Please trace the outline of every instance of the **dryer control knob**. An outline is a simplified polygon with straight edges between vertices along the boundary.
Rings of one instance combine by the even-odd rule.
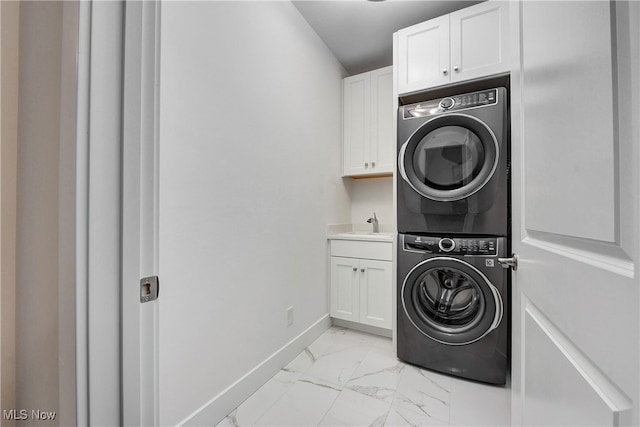
[[[444,252],[451,252],[455,247],[455,242],[453,239],[449,238],[442,238],[438,243],[439,248]]]
[[[455,102],[452,98],[445,98],[441,100],[439,104],[442,109],[446,110],[451,108],[454,106]]]

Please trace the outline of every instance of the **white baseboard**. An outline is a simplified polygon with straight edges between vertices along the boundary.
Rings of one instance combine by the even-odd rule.
[[[333,325],[347,328],[352,329],[371,334],[383,336],[388,338],[392,338],[392,330],[373,326],[365,325],[360,323],[354,322],[338,319],[333,318],[332,321]]]
[[[180,422],[180,426],[191,426],[216,425],[229,413],[244,401],[292,360],[331,326],[331,319],[328,314],[321,318],[239,379],[193,413]]]

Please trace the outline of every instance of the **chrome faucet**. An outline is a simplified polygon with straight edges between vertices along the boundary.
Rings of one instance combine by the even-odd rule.
[[[379,231],[379,225],[378,220],[374,211],[373,216],[373,217],[368,219],[367,222],[367,223],[371,223],[373,226],[373,233],[378,233]]]

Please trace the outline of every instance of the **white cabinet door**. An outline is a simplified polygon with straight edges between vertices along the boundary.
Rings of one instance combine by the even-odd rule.
[[[450,14],[450,39],[451,49],[450,54],[451,82],[462,81],[509,71],[508,44],[508,2],[485,2],[480,4],[457,11]]]
[[[359,261],[353,258],[331,257],[331,284],[330,288],[331,298],[331,317],[357,322],[359,321]]]
[[[371,124],[371,116],[370,112],[371,106],[371,81],[369,73],[364,73],[343,79],[343,175],[355,175],[362,174],[368,171],[369,161],[369,147]]]
[[[398,31],[398,72],[398,89],[401,94],[449,83],[449,48],[449,14]]]
[[[393,132],[394,113],[393,108],[393,67],[386,67],[381,69],[352,76],[343,80],[343,176],[379,175],[392,173],[395,156],[395,136]]]
[[[360,317],[360,322],[364,324],[388,329],[392,329],[392,263],[387,261],[365,260],[360,260],[360,299],[359,303]]]
[[[371,167],[370,172],[379,173],[392,173],[395,159],[395,135],[393,129],[393,122],[395,118],[393,103],[393,67],[386,67],[370,72],[371,88],[371,130],[370,153]]]

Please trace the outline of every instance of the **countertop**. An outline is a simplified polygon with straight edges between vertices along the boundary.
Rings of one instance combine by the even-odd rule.
[[[379,226],[381,231],[377,233],[372,233],[370,224],[368,228],[355,226],[351,224],[342,224],[338,225],[331,225],[328,227],[327,238],[329,240],[355,240],[364,241],[387,242],[393,242],[394,233],[389,226],[382,224]]]

